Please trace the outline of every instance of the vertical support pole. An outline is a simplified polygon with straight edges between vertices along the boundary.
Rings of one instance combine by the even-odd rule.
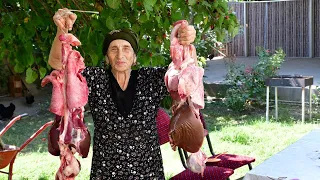
[[[266,86],[266,121],[269,121],[269,86]]]
[[[302,105],[302,123],[304,123],[305,117],[305,87],[302,87],[302,92],[301,99],[302,103],[301,101]]]
[[[309,88],[309,119],[311,122],[312,116],[312,85],[310,85]]]
[[[309,15],[308,13],[309,17],[309,56],[310,58],[314,57],[314,0],[309,0]]]
[[[275,117],[277,121],[278,119],[278,89],[279,88],[275,87]]]
[[[248,57],[248,20],[247,5],[248,7],[247,3],[243,3],[244,7],[243,16],[244,14],[244,53],[245,57]]]
[[[265,5],[265,15],[264,30],[264,48],[267,49],[267,45],[268,45],[267,43],[268,39],[267,34],[268,36],[268,2],[266,2]]]

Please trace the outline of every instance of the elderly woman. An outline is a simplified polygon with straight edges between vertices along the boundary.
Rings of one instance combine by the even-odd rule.
[[[160,102],[165,95],[167,95],[167,90],[164,81],[164,76],[166,72],[167,68],[141,68],[137,70],[132,70],[132,66],[137,62],[137,53],[139,49],[138,40],[136,35],[133,31],[126,29],[115,30],[106,35],[104,40],[102,52],[105,56],[106,63],[111,67],[106,69],[98,67],[87,67],[83,72],[88,84],[89,90],[89,103],[94,123],[94,132],[93,155],[91,171],[91,179],[164,179],[164,175],[160,148],[155,119]],[[61,44],[57,37],[71,29],[76,19],[76,15],[71,13],[64,9],[57,12],[53,19],[58,28],[56,37],[53,43],[49,58],[49,64],[56,69],[61,69]],[[180,43],[186,45],[192,43],[195,38],[195,29],[191,26],[184,24],[179,31]]]

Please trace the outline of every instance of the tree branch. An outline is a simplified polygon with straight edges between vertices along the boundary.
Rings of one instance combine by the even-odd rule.
[[[72,0],[72,1],[76,7],[80,10],[84,10],[86,9],[82,9],[78,4],[79,4],[76,0]],[[84,14],[84,20],[85,20],[88,25],[89,23],[89,18],[87,14]]]
[[[64,8],[65,7],[61,4],[60,0],[57,0],[57,3],[62,7],[60,8]]]
[[[39,2],[40,2],[45,9],[48,14],[52,17],[53,17],[53,13],[48,9],[45,3],[41,0],[36,0]]]
[[[33,5],[32,1],[28,0],[28,4],[29,3],[32,10],[33,11],[34,11],[37,16],[39,16],[38,12],[37,12],[35,7]]]

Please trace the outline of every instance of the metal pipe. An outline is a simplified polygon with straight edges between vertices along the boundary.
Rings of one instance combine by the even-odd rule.
[[[278,89],[279,88],[275,87],[275,118],[278,119]]]
[[[299,0],[272,0],[270,1],[242,1],[240,2],[236,1],[232,2],[234,1],[229,1],[228,3],[236,4],[245,3],[269,3],[282,2],[297,1]]]
[[[312,118],[312,89],[313,88],[309,87],[309,120],[313,119]]]
[[[269,121],[269,86],[265,87],[267,88],[266,91],[266,121]]]
[[[88,13],[99,14],[99,12],[97,11],[90,11],[78,10],[68,9],[69,11],[74,12],[79,12]]]
[[[303,86],[302,88],[301,100],[302,106],[302,123],[304,123],[305,117],[305,89]]]

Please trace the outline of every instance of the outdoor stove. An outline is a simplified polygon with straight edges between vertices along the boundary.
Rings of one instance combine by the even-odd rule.
[[[312,97],[311,85],[313,85],[313,76],[292,75],[279,75],[272,77],[268,78],[265,80],[265,84],[267,89],[266,96],[266,119],[268,122],[269,118],[269,94],[270,90],[269,88],[270,86],[275,88],[275,116],[277,120],[278,118],[278,93],[277,89],[278,87],[297,88],[301,88],[302,90],[301,96],[302,110],[302,123],[304,123],[305,117],[305,87],[309,86],[309,118],[311,121],[312,115],[311,111],[312,105],[311,101]]]

